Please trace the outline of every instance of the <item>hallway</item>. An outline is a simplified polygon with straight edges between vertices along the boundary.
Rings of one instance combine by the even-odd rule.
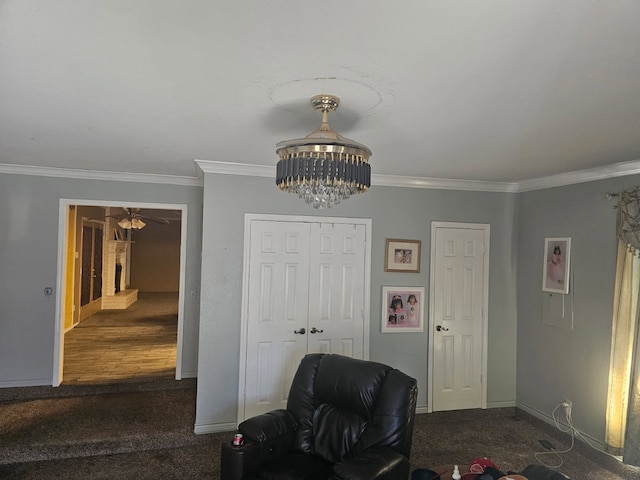
[[[134,381],[150,377],[175,377],[177,344],[178,302],[178,292],[174,293],[139,293],[138,301],[125,310],[104,310],[90,317],[65,334],[64,341],[64,359],[63,384],[78,383],[106,383],[126,381]]]

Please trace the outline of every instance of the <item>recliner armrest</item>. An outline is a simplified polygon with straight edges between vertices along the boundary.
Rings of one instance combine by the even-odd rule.
[[[336,479],[345,480],[404,480],[408,478],[410,469],[410,464],[408,459],[401,454],[390,448],[379,448],[366,450],[356,457],[344,461],[335,465],[333,470]]]
[[[246,477],[250,474],[259,470],[262,464],[272,461],[291,450],[297,425],[291,413],[285,410],[277,410],[245,420],[239,425],[238,430],[244,435],[244,444],[240,446],[232,446],[231,442],[222,445],[221,458],[221,474],[222,480],[239,480]]]
[[[271,440],[278,439],[296,432],[297,424],[292,414],[286,410],[276,410],[247,419],[238,426],[238,430],[243,434],[243,436],[256,442],[262,444]]]
[[[262,462],[261,445],[251,440],[247,440],[243,445],[239,446],[232,445],[231,441],[222,444],[221,451],[221,480],[240,480],[247,477],[250,473],[255,472],[259,469]]]

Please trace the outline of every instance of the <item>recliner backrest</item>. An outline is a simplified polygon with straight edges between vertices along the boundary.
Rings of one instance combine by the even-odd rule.
[[[304,357],[293,380],[286,408],[296,417],[298,428],[293,447],[300,452],[317,455],[332,463],[337,463],[368,448],[386,446],[393,448],[408,457],[410,448],[417,389],[415,380],[401,372],[383,364],[330,354],[310,354]]]

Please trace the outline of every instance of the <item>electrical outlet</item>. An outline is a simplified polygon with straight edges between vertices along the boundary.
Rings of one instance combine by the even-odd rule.
[[[565,409],[565,414],[567,417],[571,417],[572,409],[572,401],[567,399],[565,399],[563,403],[564,411]]]

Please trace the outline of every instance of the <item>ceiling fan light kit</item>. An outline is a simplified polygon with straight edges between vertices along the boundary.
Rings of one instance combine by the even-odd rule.
[[[143,228],[148,224],[142,219],[163,225],[168,225],[169,221],[165,218],[156,217],[142,214],[140,208],[122,207],[124,213],[119,215],[107,215],[105,218],[111,217],[115,219],[120,227],[124,229],[141,229]]]
[[[368,147],[345,137],[331,129],[328,122],[328,114],[338,108],[340,99],[335,95],[322,94],[310,98],[313,108],[322,112],[322,122],[320,128],[303,138],[278,142],[276,152],[279,156],[276,171],[276,184],[283,191],[296,194],[315,208],[330,208],[353,195],[367,191],[370,186],[371,174],[369,159],[372,153]]]
[[[134,218],[125,217],[118,222],[119,226],[124,229],[141,229],[145,227],[146,223],[139,218],[134,217]]]

